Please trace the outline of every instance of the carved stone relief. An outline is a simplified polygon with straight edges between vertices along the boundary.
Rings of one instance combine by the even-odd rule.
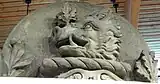
[[[149,65],[149,64],[145,55],[143,51],[142,51],[139,58],[136,60],[135,69],[134,68],[135,75],[135,77],[136,75],[135,80],[140,81],[140,80],[146,82],[147,81],[148,82],[152,79],[151,72],[152,74],[151,70],[148,65]],[[147,74],[146,75],[146,73],[147,73]]]
[[[111,72],[107,70],[103,70],[93,71],[89,71],[81,69],[74,69],[66,73],[59,75],[58,78],[65,78],[70,79],[68,78],[75,79],[83,79],[98,80],[115,80],[122,81],[122,79],[115,75]]]
[[[116,80],[120,81],[124,80],[150,82],[154,82],[153,68],[151,68],[153,63],[151,58],[147,51],[148,51],[148,47],[135,30],[131,27],[129,23],[109,9],[92,5],[86,3],[70,2],[62,2],[64,3],[53,4],[32,14],[23,20],[11,33],[4,46],[4,48],[2,51],[1,62],[3,66],[0,68],[2,76],[15,76],[38,77],[46,77],[72,79],[78,79],[101,80]],[[45,22],[47,18],[51,21],[46,25]],[[43,42],[46,37],[47,41]],[[132,40],[135,38],[137,40]],[[48,49],[45,47],[48,46]],[[138,44],[132,44],[137,43]]]

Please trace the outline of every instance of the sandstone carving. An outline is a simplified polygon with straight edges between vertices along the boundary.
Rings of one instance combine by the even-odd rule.
[[[33,77],[44,77],[72,79],[79,79],[102,80],[138,81],[149,82],[155,82],[155,77],[153,71],[154,71],[153,67],[152,58],[149,54],[149,50],[147,45],[141,37],[136,29],[126,21],[126,20],[115,13],[110,9],[85,3],[71,2],[57,2],[59,3],[52,4],[47,7],[42,8],[25,17],[12,31],[9,36],[4,45],[1,56],[1,66],[0,68],[1,76],[10,76]]]

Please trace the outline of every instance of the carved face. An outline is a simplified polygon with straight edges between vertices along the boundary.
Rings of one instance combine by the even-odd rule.
[[[67,11],[67,14],[64,12],[59,13],[56,18],[53,25],[54,25],[53,34],[54,37],[56,41],[56,44],[55,44],[58,49],[61,56],[64,57],[88,57],[95,58],[106,59],[117,60],[117,59],[119,55],[120,44],[120,40],[119,39],[122,35],[120,31],[120,27],[116,25],[113,25],[113,21],[110,21],[108,17],[106,16],[106,12],[102,10],[101,12],[97,12],[97,13],[86,16],[84,20],[81,21],[77,20],[76,13],[75,9],[73,12],[71,9],[69,14]]]

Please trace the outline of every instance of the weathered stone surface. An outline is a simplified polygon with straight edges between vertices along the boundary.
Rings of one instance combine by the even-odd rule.
[[[15,76],[38,77],[68,78],[81,79],[85,79],[118,80],[136,81],[151,82],[155,82],[154,70],[152,57],[149,54],[149,49],[147,45],[136,29],[123,18],[118,15],[111,10],[110,9],[85,3],[71,2],[65,2],[61,3],[59,2],[57,3],[51,4],[46,7],[39,9],[27,16],[17,24],[10,34],[5,43],[3,47],[2,54],[2,63],[3,67],[1,68],[2,76]]]

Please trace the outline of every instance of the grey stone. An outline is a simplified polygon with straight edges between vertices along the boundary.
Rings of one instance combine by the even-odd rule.
[[[22,20],[18,23],[9,35],[3,47],[1,59],[1,69],[0,67],[1,76],[39,77],[64,78],[80,79],[103,80],[117,80],[132,81],[153,82],[155,81],[155,77],[152,57],[149,53],[149,49],[147,45],[141,36],[135,28],[123,18],[117,14],[112,11],[111,9],[86,3],[74,2],[60,2],[51,4],[46,7],[37,10],[27,16]]]

